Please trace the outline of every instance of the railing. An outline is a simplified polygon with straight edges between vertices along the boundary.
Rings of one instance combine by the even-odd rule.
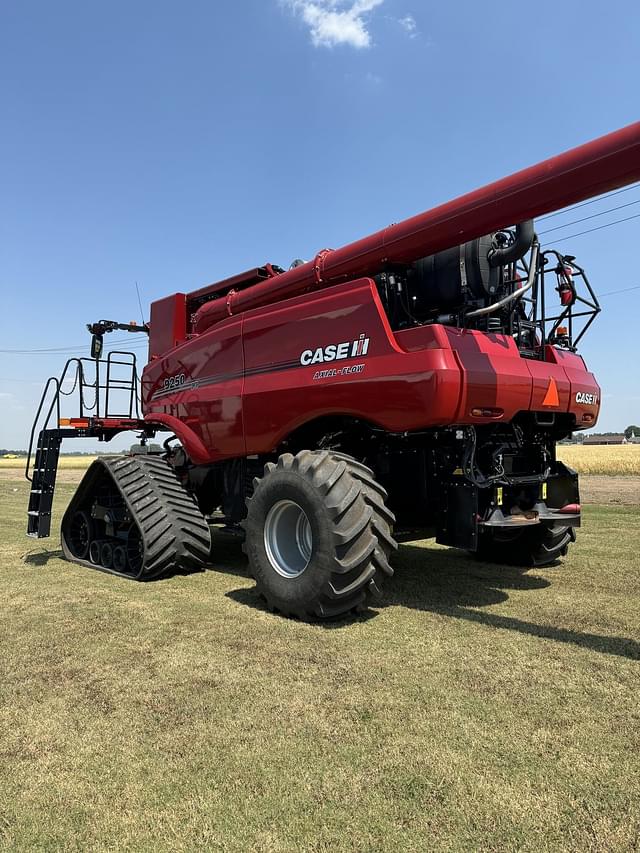
[[[26,478],[31,481],[30,466],[36,436],[42,431],[48,429],[55,415],[55,428],[59,427],[61,416],[61,397],[72,397],[77,391],[78,397],[78,418],[113,419],[140,419],[140,384],[135,353],[122,351],[111,351],[105,359],[94,359],[73,357],[66,362],[60,378],[50,377],[46,383],[36,413],[31,430],[25,472]],[[127,398],[127,412],[113,412],[113,394],[118,391],[125,391]],[[124,367],[130,369],[130,375],[125,378],[114,377],[113,372],[116,367]],[[95,377],[93,381],[88,381],[86,365],[92,365]],[[64,390],[64,384],[69,380],[73,381],[69,390]],[[105,382],[100,381],[102,375],[105,375]]]
[[[574,351],[601,309],[595,293],[583,268],[578,265],[573,256],[563,255],[554,249],[547,249],[528,263],[524,258],[507,270],[505,285],[515,293],[530,274],[530,262],[535,263],[535,273],[531,288],[519,298],[510,316],[507,334],[514,334],[522,354],[530,358],[545,359],[545,344],[556,344]]]

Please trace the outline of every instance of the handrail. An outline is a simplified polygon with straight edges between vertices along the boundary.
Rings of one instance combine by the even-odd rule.
[[[84,357],[72,357],[67,360],[59,378],[52,376],[46,381],[31,429],[24,477],[31,482],[31,458],[33,454],[37,429],[51,388],[56,389],[39,432],[47,429],[54,413],[56,417],[56,425],[59,424],[61,411],[60,402],[61,396],[71,396],[78,390],[79,402],[79,418],[86,418],[91,412],[93,417],[100,419],[100,391],[105,390],[105,402],[104,417],[109,417],[109,389],[129,390],[129,415],[112,415],[112,417],[126,417],[139,419],[140,405],[139,395],[140,381],[138,376],[136,354],[125,351],[111,351],[105,359],[91,359]],[[131,379],[111,379],[111,367],[116,364],[125,365],[131,369]],[[85,361],[95,364],[95,380],[91,382],[86,380]],[[71,366],[75,367],[71,389],[63,391],[64,382],[69,378]],[[100,364],[107,364],[106,383],[100,383]],[[95,393],[93,401],[89,405],[84,391],[91,387]],[[130,361],[118,361],[112,358],[113,355],[130,357]]]
[[[31,430],[25,472],[25,478],[32,483],[32,478],[29,474],[30,462],[33,450],[33,444],[35,432],[50,384],[53,382],[56,387],[56,392],[44,422],[43,430],[48,424],[55,405],[56,407],[59,420],[60,406],[59,396],[60,394],[60,381],[55,377],[50,377],[47,381],[34,420]]]

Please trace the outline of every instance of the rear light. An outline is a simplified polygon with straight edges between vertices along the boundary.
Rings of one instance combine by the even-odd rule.
[[[89,425],[89,420],[82,418],[59,418],[59,426],[61,427],[66,426],[74,428],[87,428]]]
[[[473,408],[470,413],[472,417],[479,418],[499,418],[504,414],[504,410],[500,408]]]

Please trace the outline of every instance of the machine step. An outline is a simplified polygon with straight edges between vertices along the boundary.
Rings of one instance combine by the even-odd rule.
[[[35,465],[32,471],[33,477],[27,514],[28,518],[27,535],[33,538],[47,538],[50,534],[52,509],[60,447],[65,433],[59,429],[45,430],[40,431],[36,451]]]

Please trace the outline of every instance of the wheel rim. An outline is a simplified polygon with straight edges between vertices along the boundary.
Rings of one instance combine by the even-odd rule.
[[[74,515],[71,522],[69,530],[69,546],[74,556],[80,559],[85,559],[89,551],[91,539],[91,523],[87,513],[78,510]]]
[[[292,500],[283,500],[276,503],[269,511],[266,517],[264,527],[264,543],[268,559],[276,572],[283,577],[290,579],[300,576],[308,566],[312,555],[313,539],[309,520],[303,509]]]

